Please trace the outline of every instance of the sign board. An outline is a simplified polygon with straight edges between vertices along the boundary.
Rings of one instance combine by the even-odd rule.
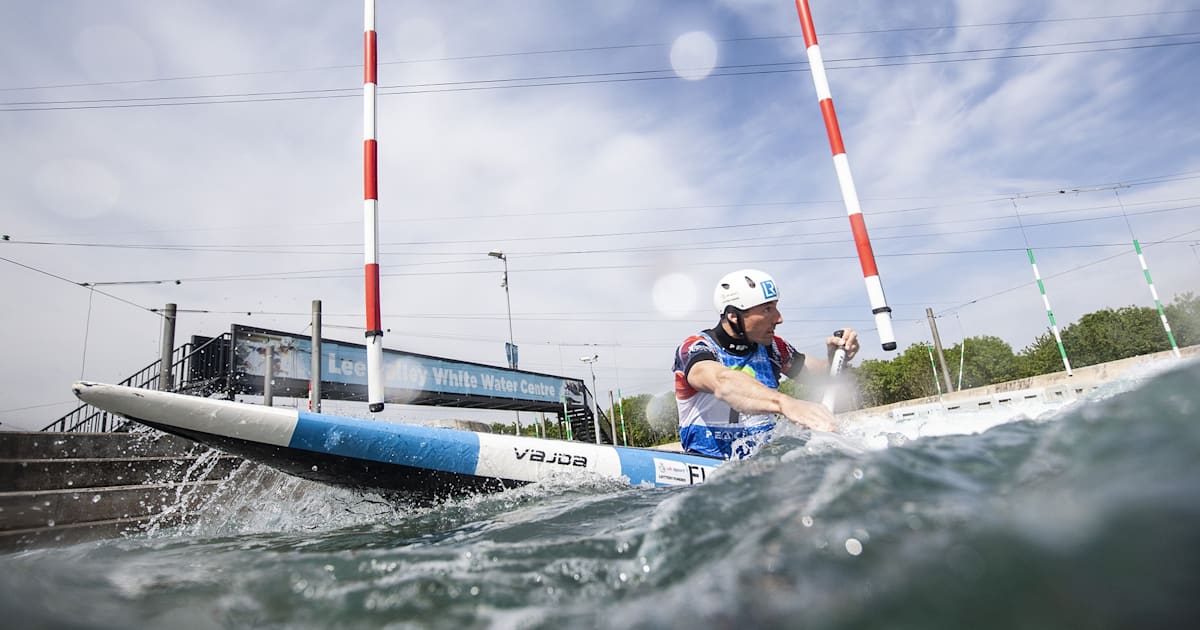
[[[581,380],[385,349],[383,367],[386,402],[396,403],[539,411],[560,411],[564,397],[574,405],[583,398],[584,384]],[[261,393],[269,347],[273,350],[273,394],[298,397],[307,396],[312,362],[311,338],[284,332],[234,325],[232,331],[231,373],[238,393]],[[365,345],[322,339],[321,367],[322,399],[365,400],[367,393],[367,359]]]

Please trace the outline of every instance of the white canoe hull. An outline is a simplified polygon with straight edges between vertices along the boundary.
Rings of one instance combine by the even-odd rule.
[[[696,455],[653,450],[399,424],[212,399],[82,381],[72,387],[78,399],[137,422],[298,476],[330,484],[386,492],[400,492],[434,498],[471,492],[500,490],[563,475],[598,476],[625,479],[630,485],[670,486],[699,484],[724,461]]]

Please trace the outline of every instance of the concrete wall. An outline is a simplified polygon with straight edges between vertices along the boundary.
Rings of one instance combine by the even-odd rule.
[[[841,419],[852,420],[867,415],[890,415],[897,418],[909,417],[935,411],[940,412],[970,411],[1014,405],[1034,400],[1051,404],[1075,400],[1103,383],[1110,381],[1134,368],[1164,361],[1177,361],[1170,350],[1101,364],[1072,369],[1074,375],[1068,376],[1064,371],[944,394],[941,398],[934,396],[838,414]],[[1182,361],[1200,357],[1200,345],[1181,349]]]

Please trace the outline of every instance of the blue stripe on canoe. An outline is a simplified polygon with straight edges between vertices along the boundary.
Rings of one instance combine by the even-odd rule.
[[[679,462],[692,467],[696,466],[715,467],[724,464],[723,460],[667,451],[661,451],[620,447],[614,447],[620,459],[622,474],[628,477],[632,485],[647,483],[655,485],[669,485],[656,482],[656,474],[655,459]],[[695,471],[695,484],[704,481],[701,471]]]
[[[289,447],[367,460],[470,475],[475,475],[479,457],[479,441],[476,433],[448,429],[396,424],[300,411]]]

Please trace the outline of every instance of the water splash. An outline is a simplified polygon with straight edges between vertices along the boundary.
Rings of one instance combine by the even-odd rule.
[[[1193,421],[1200,404],[1200,368],[1191,366],[1112,388],[1054,412],[985,416],[958,426],[955,414],[940,412],[925,419],[928,431],[900,444],[867,449],[853,439],[825,440],[799,432],[779,435],[754,458],[722,467],[704,485],[687,488],[632,488],[600,478],[584,485],[557,480],[421,508],[299,480],[259,467],[242,467],[192,525],[161,528],[156,535],[0,556],[0,604],[16,626],[90,625],[112,627],[179,625],[309,627],[408,625],[445,628],[544,627],[648,628],[702,626],[845,628],[870,627],[1075,627],[1083,610],[1093,627],[1183,627],[1197,612],[1190,595],[1200,586],[1189,563],[1162,560],[1200,554],[1200,427]],[[879,430],[901,433],[911,421],[878,421]],[[40,594],[41,584],[54,584],[52,603]]]

